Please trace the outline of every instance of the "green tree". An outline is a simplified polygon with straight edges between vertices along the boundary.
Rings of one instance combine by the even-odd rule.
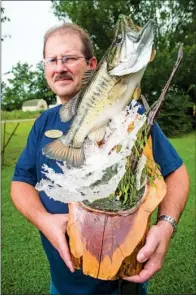
[[[56,94],[53,93],[49,87],[45,78],[44,72],[43,65],[44,64],[40,63],[36,65],[38,66],[37,67],[34,73],[34,77],[35,81],[33,84],[32,89],[33,96],[37,99],[45,99],[48,105],[53,104],[56,102]]]
[[[5,110],[10,111],[14,110],[21,109],[23,102],[28,100],[35,99],[45,99],[48,105],[54,103],[56,100],[56,96],[49,88],[44,77],[44,72],[41,64],[37,64],[37,68],[34,72],[32,69],[32,66],[30,66],[26,63],[22,64],[20,62],[15,65],[10,72],[12,74],[12,78],[8,79],[8,83],[3,82],[2,86],[2,109]]]
[[[66,1],[60,0],[56,1],[52,0],[52,4],[54,13],[59,19],[65,21],[68,17],[72,22],[76,23],[86,29],[90,35],[94,44],[96,53],[100,58],[111,43],[115,24],[120,14],[129,14],[135,23],[142,26],[150,19],[153,19],[157,25],[156,28],[156,47],[158,48],[163,45],[169,48],[176,46],[175,41],[171,36],[176,35],[178,36],[178,42],[183,41],[185,32],[188,32],[187,24],[190,24],[194,18],[195,12],[195,0],[181,0],[175,1],[164,0],[166,1],[158,0],[123,0],[119,1],[109,0],[90,0],[92,1],[84,0],[83,1],[77,0]]]
[[[171,137],[174,136],[178,135],[180,133],[182,134],[188,132],[192,130],[193,120],[193,118],[189,111],[189,110],[192,106],[192,104],[188,95],[179,91],[177,88],[173,87],[172,86],[167,96],[162,109],[157,120],[162,129],[164,133]]]
[[[27,100],[31,99],[31,88],[34,82],[34,78],[33,73],[30,66],[26,63],[22,64],[19,61],[16,66],[14,66],[10,72],[12,74],[12,78],[8,78],[8,85],[6,84],[2,90],[2,109],[4,109],[8,111],[10,111],[21,108],[22,104],[25,100]]]
[[[4,15],[5,11],[5,8],[1,7],[1,23],[7,22],[8,21],[9,23],[10,19],[6,16]],[[3,40],[7,37],[10,37],[10,35],[4,35],[1,37],[1,41],[5,41]]]
[[[117,1],[112,0],[102,1],[98,1],[94,0],[90,1],[84,1],[74,0],[72,1],[52,1],[54,14],[61,20],[64,20],[68,17],[75,23],[82,26],[90,34],[95,50],[96,56],[100,59],[103,55],[111,43],[112,40],[114,27],[118,18],[119,14],[131,14],[134,21],[142,26],[148,18],[154,16],[156,8],[154,4],[157,0],[145,1],[146,0],[139,1],[135,0]],[[145,5],[145,8],[141,14],[141,9],[142,5]]]

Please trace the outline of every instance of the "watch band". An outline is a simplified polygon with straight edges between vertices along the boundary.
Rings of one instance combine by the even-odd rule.
[[[173,229],[173,235],[171,236],[174,236],[175,232],[176,234],[177,228],[177,223],[174,218],[168,215],[160,215],[158,218],[157,222],[161,220],[167,221],[168,222],[172,225]]]

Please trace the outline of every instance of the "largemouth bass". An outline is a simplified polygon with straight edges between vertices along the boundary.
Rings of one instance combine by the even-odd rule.
[[[83,148],[83,144],[87,136],[92,140],[99,142],[104,138],[105,132],[105,127],[112,118],[126,107],[131,101],[133,97],[137,98],[140,87],[140,82],[148,64],[152,60],[154,53],[153,47],[154,43],[154,21],[151,20],[142,28],[137,27],[128,16],[121,15],[117,23],[113,42],[99,64],[97,69],[88,82],[79,94],[68,103],[71,105],[71,111],[74,115],[73,107],[77,107],[77,111],[70,129],[67,134],[60,137],[60,138],[45,146],[42,151],[48,157],[57,160],[66,161],[70,166],[79,167],[84,163],[85,157]],[[62,106],[60,113],[64,121],[66,121],[67,116],[63,114],[67,106]]]
[[[49,197],[62,202],[68,202],[81,201],[86,205],[95,209],[115,212],[125,210],[132,208],[138,208],[140,201],[144,195],[146,184],[153,184],[156,179],[160,177],[160,173],[157,168],[156,164],[150,156],[144,153],[145,148],[150,135],[153,124],[160,111],[171,82],[179,66],[183,56],[183,51],[181,46],[178,53],[178,57],[171,74],[158,100],[153,103],[150,108],[144,97],[143,100],[146,111],[143,115],[138,115],[138,105],[133,101],[131,105],[111,120],[111,124],[107,126],[103,144],[100,149],[95,143],[88,146],[88,142],[84,142],[88,147],[88,154],[86,154],[86,163],[80,169],[78,174],[78,169],[72,169],[66,164],[59,164],[64,174],[57,174],[50,168],[45,165],[44,169],[47,180],[42,179],[40,183],[36,185],[36,189],[40,191],[44,190]],[[117,124],[114,124],[115,120]]]
[[[83,201],[86,205],[99,210],[116,211],[129,209],[138,207],[141,199],[145,191],[145,187],[147,183],[154,183],[155,179],[160,177],[160,173],[156,164],[152,159],[150,161],[143,153],[149,138],[153,124],[159,113],[164,102],[165,96],[169,88],[171,82],[181,62],[183,55],[183,48],[180,46],[177,59],[169,78],[160,96],[150,107],[144,97],[141,97],[146,109],[142,122],[143,122],[137,130],[136,136],[130,153],[126,159],[126,170],[119,183],[117,181],[117,189],[109,197],[99,198],[92,202],[88,200]],[[116,163],[115,165],[108,167],[104,171],[103,177],[90,186],[92,190],[94,184],[97,189],[94,191],[99,191],[99,182],[101,185],[106,179],[106,183],[109,183],[109,180],[117,174]],[[135,128],[138,123],[136,118],[134,121]],[[121,150],[121,146],[114,147]],[[104,192],[102,191],[102,197]],[[131,109],[133,108],[134,102]]]

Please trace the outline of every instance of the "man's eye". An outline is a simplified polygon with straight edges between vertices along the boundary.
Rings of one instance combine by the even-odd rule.
[[[56,58],[51,58],[49,61],[49,63],[56,63]]]
[[[77,58],[73,56],[67,56],[63,58],[63,62],[71,62],[76,60]]]
[[[49,64],[55,64],[56,62],[56,58],[48,58],[47,60],[46,58],[46,63]]]

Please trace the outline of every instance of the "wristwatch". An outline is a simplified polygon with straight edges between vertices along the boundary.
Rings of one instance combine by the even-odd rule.
[[[157,220],[157,222],[161,220],[167,221],[168,222],[172,225],[173,229],[173,233],[172,237],[173,237],[177,230],[177,223],[174,218],[168,215],[160,215]]]

